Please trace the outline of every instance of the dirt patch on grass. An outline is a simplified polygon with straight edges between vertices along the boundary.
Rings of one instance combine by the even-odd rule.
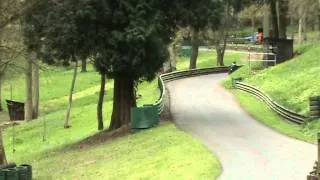
[[[131,126],[130,125],[126,125],[116,130],[111,130],[113,131],[107,130],[105,130],[87,138],[71,146],[72,149],[81,149],[88,148],[105,143],[120,137],[122,137],[133,133],[133,130],[131,130]]]
[[[9,114],[8,116],[7,112],[0,112],[0,123],[3,123],[9,121]]]
[[[131,129],[131,125],[127,125],[115,130],[105,130],[87,138],[71,146],[72,149],[83,149],[88,148],[109,142],[117,138],[129,135],[134,133],[136,131]],[[160,116],[161,121],[160,124],[164,124],[168,121],[172,121],[172,117],[170,109],[170,93],[168,89],[166,87],[166,93],[164,97],[163,98],[164,107],[163,111]]]

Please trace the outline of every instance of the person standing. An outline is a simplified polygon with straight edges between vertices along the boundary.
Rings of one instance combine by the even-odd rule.
[[[257,36],[258,40],[258,44],[262,44],[263,42],[263,30],[264,29],[260,28],[258,30],[258,38]]]

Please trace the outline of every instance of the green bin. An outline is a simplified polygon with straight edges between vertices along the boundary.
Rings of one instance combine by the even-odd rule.
[[[6,180],[19,180],[19,175],[16,168],[10,168],[6,169]]]
[[[151,123],[152,121],[153,126],[155,126],[159,125],[160,121],[160,117],[158,113],[158,106],[154,105],[146,105],[142,106],[145,108],[145,113],[148,117],[149,118],[150,118]]]
[[[26,180],[32,180],[32,166],[27,164],[23,164],[19,166],[21,167],[25,167],[27,171],[26,172],[26,178],[27,176]]]
[[[6,170],[5,169],[1,169],[0,172],[0,180],[5,180],[6,176]]]
[[[146,106],[135,108],[131,108],[131,128],[134,129],[145,129],[153,127],[159,124],[160,120],[160,117],[158,113],[158,109],[157,106],[153,105],[144,105]]]
[[[179,52],[179,56],[184,57],[191,57],[192,53],[192,47],[190,46],[182,46]]]
[[[28,171],[27,167],[23,166],[19,166],[15,168],[17,171],[19,176],[19,180],[28,180],[27,176],[28,172]]]

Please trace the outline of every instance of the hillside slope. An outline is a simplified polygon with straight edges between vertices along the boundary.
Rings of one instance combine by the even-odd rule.
[[[246,65],[224,81],[224,86],[231,89],[231,78],[241,77],[244,78],[244,82],[259,88],[268,94],[273,99],[280,104],[294,111],[305,115],[309,115],[309,96],[320,96],[320,90],[319,81],[320,73],[320,44],[311,44],[298,47],[296,51],[300,54],[291,60],[276,66],[250,74]],[[246,93],[239,90],[232,90],[242,107],[246,110],[259,121],[288,136],[312,143],[316,143],[316,135],[320,127],[320,123],[316,120],[300,126],[288,122],[283,119],[263,103],[256,98]]]
[[[294,111],[307,115],[309,110],[308,107],[309,96],[315,96],[320,95],[320,44],[314,44],[312,45],[307,45],[299,47],[298,51],[303,54],[297,56],[293,59],[287,62],[281,64],[274,67],[269,68],[259,72],[253,75],[249,75],[247,67],[245,67],[232,75],[231,77],[243,77],[245,78],[244,82],[255,86],[259,88],[271,96],[276,101]],[[230,77],[227,82],[230,83]]]
[[[79,73],[76,84],[73,106],[71,113],[71,128],[63,129],[64,116],[67,105],[69,88],[72,76],[72,69],[50,67],[45,71],[41,71],[40,78],[40,118],[18,126],[6,128],[3,134],[7,159],[18,164],[27,163],[33,165],[34,179],[121,179],[195,179],[199,177],[203,179],[210,179],[219,175],[220,171],[220,166],[218,161],[211,152],[193,137],[179,130],[171,123],[166,123],[156,128],[122,137],[116,139],[108,138],[106,142],[97,144],[95,141],[84,148],[80,147],[72,148],[80,142],[97,133],[97,106],[99,87],[99,75],[90,65],[88,73]],[[154,103],[159,98],[160,92],[157,86],[157,79],[150,83],[144,82],[139,85],[138,92],[142,96],[138,100],[138,105]],[[106,86],[106,94],[103,111],[105,127],[108,127],[112,111],[113,89],[113,81],[108,79]],[[14,100],[23,101],[25,90],[24,75],[12,79],[13,90],[12,95]],[[3,99],[10,99],[10,83],[5,81]]]

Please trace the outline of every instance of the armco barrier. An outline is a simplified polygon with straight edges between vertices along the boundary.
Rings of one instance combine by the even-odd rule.
[[[287,120],[297,124],[302,124],[308,121],[309,119],[309,117],[304,116],[290,110],[280,105],[274,101],[267,95],[257,88],[254,87],[244,83],[239,82],[235,82],[235,84],[236,88],[247,92],[257,97],[263,101],[273,110]]]
[[[229,71],[229,67],[215,67],[213,68],[207,68],[191,70],[184,71],[180,71],[164,74],[159,76],[158,81],[158,86],[161,92],[161,95],[159,99],[155,104],[158,108],[159,115],[160,115],[163,109],[163,98],[166,92],[165,91],[165,83],[189,77],[197,76],[202,75],[212,74],[217,73],[226,73]]]
[[[160,75],[158,79],[158,89],[159,87],[161,93],[159,99],[156,103],[152,105],[148,105],[150,108],[150,106],[154,106],[156,107],[158,111],[157,118],[159,117],[163,110],[164,106],[163,100],[166,92],[165,83],[189,77],[218,73],[227,73],[229,69],[228,67],[215,67],[213,68],[208,68],[189,70],[183,71],[179,71]],[[145,123],[147,122],[142,123],[138,122],[136,123],[132,123],[132,128],[135,129],[142,129],[149,128],[153,126],[157,125],[157,121],[153,121],[154,116],[152,115],[143,118],[150,118],[150,122],[156,122],[154,123]],[[136,110],[140,108],[136,108],[131,110],[133,114],[131,114],[131,117],[138,117],[140,112],[136,112],[138,111]],[[144,107],[140,107],[142,112]],[[142,116],[144,115],[139,115]],[[141,128],[140,126],[141,123]]]

